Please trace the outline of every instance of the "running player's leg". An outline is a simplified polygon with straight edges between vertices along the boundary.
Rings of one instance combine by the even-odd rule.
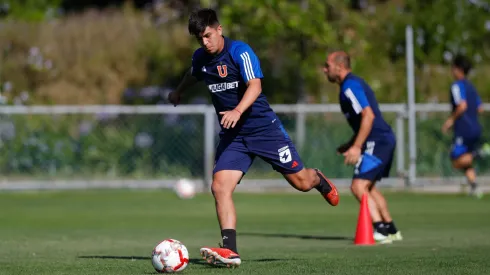
[[[368,204],[371,216],[373,223],[382,223],[382,217],[376,201],[372,195],[369,191],[370,186],[372,185],[372,181],[367,179],[356,178],[352,180],[351,187],[351,192],[360,203],[364,194],[368,194]]]
[[[203,247],[200,251],[202,256],[211,264],[221,264],[229,266],[237,266],[241,264],[240,256],[239,256],[236,243],[236,213],[232,195],[238,183],[249,168],[253,161],[253,157],[249,154],[247,149],[240,138],[230,140],[221,140],[217,150],[211,190],[215,200],[216,211],[221,231],[223,247]]]
[[[390,214],[386,200],[380,191],[373,185],[369,191],[371,196],[374,200],[379,211],[382,221],[386,223],[391,222],[392,220],[391,214]]]
[[[297,152],[294,145],[287,134],[282,125],[278,125],[277,128],[270,129],[255,136],[245,137],[245,143],[252,153],[260,157],[265,161],[272,165],[273,169],[282,174],[291,186],[300,191],[307,192],[314,188],[318,190],[329,203],[334,206],[338,204],[339,198],[337,190],[334,184],[323,175],[319,170],[310,168],[305,168],[298,153]]]
[[[352,192],[356,198],[360,201],[363,194],[368,193],[370,211],[375,231],[375,240],[382,243],[386,243],[391,241],[385,222],[392,222],[391,217],[387,209],[386,201],[380,192],[374,186],[377,181],[384,177],[388,177],[391,166],[395,144],[391,142],[383,141],[369,141],[370,145],[362,155],[355,168],[351,189]],[[385,220],[384,216],[388,219],[390,220]]]
[[[470,187],[470,195],[476,196],[478,198],[482,198],[482,192],[478,188],[476,181],[476,172],[473,166],[473,150],[477,147],[478,139],[471,139],[456,137],[455,142],[452,147],[451,154],[452,164],[453,168],[460,170],[464,173],[468,183]]]
[[[393,220],[389,211],[387,202],[385,198],[378,188],[375,187],[376,182],[384,178],[390,177],[389,176],[392,165],[395,147],[387,145],[382,144],[378,144],[377,148],[375,148],[374,153],[378,155],[380,159],[383,159],[383,169],[384,169],[378,177],[378,178],[370,188],[370,193],[376,203],[382,218],[385,227],[389,237],[392,240],[398,241],[403,239],[401,232],[397,228]]]
[[[379,190],[379,189],[374,186],[370,189],[370,193],[376,204],[380,214],[386,230],[390,239],[395,241],[399,241],[403,239],[401,232],[397,228],[393,220],[388,208],[387,202],[385,198]]]
[[[330,205],[334,206],[338,205],[339,201],[339,197],[338,192],[336,187],[322,172],[317,169],[308,168],[304,168],[297,172],[291,172],[288,167],[281,166],[277,166],[273,165],[274,169],[282,174],[287,181],[292,186],[296,189],[303,192],[307,192],[314,188],[321,193],[324,198]],[[302,162],[301,161],[298,155],[298,162]]]
[[[380,211],[375,199],[372,195],[369,190],[372,185],[373,185],[373,181],[369,179],[357,178],[353,178],[351,185],[351,191],[358,201],[360,202],[364,194],[367,194],[368,198],[368,205],[371,218],[373,223],[374,229],[374,238],[377,242],[384,243],[390,243],[391,241],[386,230]]]

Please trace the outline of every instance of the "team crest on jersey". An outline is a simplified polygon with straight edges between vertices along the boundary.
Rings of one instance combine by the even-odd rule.
[[[227,76],[227,65],[218,65],[217,68],[219,76],[223,78]]]
[[[291,153],[289,147],[290,146],[284,146],[278,150],[279,156],[279,160],[280,158],[281,163],[287,163],[292,161],[292,158]]]

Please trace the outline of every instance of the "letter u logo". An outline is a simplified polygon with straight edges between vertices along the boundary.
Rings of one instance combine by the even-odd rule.
[[[223,78],[227,76],[227,65],[218,65],[217,68],[219,76]]]

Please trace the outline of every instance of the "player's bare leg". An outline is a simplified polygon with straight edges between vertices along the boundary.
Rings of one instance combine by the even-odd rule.
[[[201,254],[210,264],[219,265],[225,265],[230,267],[239,266],[241,262],[236,245],[236,213],[232,195],[238,183],[243,175],[243,171],[229,170],[223,170],[215,173],[213,178],[213,182],[211,188],[215,201],[216,211],[221,231],[223,243],[223,247],[204,247],[200,249]]]
[[[385,198],[379,190],[374,186],[370,189],[370,193],[374,200],[378,208],[385,227],[390,239],[398,241],[403,239],[401,233],[396,227],[390,213],[388,209],[387,203]]]
[[[390,243],[391,241],[388,236],[388,234],[384,225],[382,217],[379,209],[377,204],[375,200],[370,192],[369,188],[372,184],[371,180],[361,179],[353,179],[351,186],[351,190],[354,195],[359,202],[361,201],[363,195],[367,194],[368,198],[368,202],[369,210],[373,224],[375,228],[374,238],[377,242],[384,243]]]
[[[226,229],[236,229],[236,215],[235,208],[232,196],[235,189],[238,183],[243,175],[243,171],[229,170],[225,170],[214,173],[213,180],[211,188],[212,193],[215,199],[215,203],[217,215],[221,230]]]
[[[453,167],[460,170],[464,171],[468,183],[470,187],[470,195],[472,195],[478,198],[482,198],[482,192],[478,189],[478,185],[476,183],[476,174],[475,170],[472,166],[473,162],[473,156],[471,153],[467,153],[462,155],[458,158],[453,160],[452,163]]]
[[[303,192],[307,192],[314,188],[316,188],[323,196],[327,201],[327,202],[333,206],[337,205],[339,201],[339,197],[337,189],[334,184],[323,175],[318,169],[305,168],[296,173],[290,174],[284,174],[285,179],[296,189]]]
[[[389,212],[386,200],[380,191],[374,186],[370,189],[370,194],[374,200],[376,204],[380,214],[383,221],[386,222],[392,221],[392,218]]]

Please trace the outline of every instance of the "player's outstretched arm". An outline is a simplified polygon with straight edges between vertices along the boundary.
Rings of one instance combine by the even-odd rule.
[[[198,79],[192,75],[192,68],[190,68],[185,74],[182,80],[176,89],[176,90],[171,92],[168,96],[168,100],[175,106],[176,106],[180,103],[181,97],[181,96],[186,89],[192,86],[199,81],[198,80]]]

